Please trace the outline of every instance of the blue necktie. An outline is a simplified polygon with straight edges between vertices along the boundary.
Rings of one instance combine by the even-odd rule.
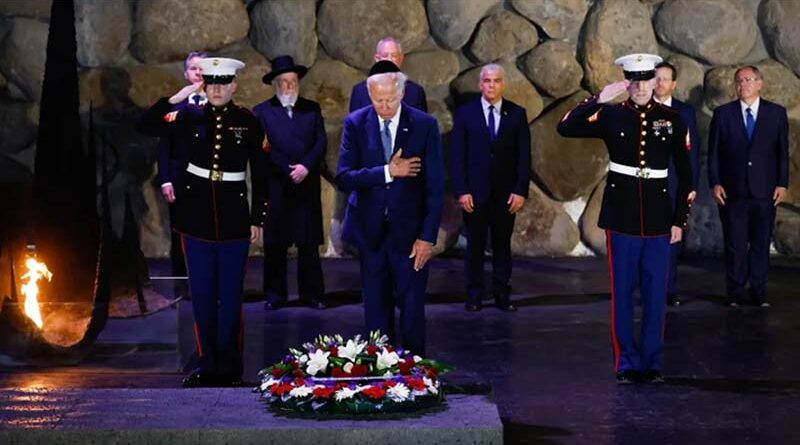
[[[291,119],[293,116],[293,106],[291,105],[287,105],[285,108],[287,112],[288,117]]]
[[[492,142],[496,139],[496,132],[494,112],[495,108],[493,105],[490,105],[488,109],[489,109],[488,123],[488,127],[490,138]]]
[[[381,133],[381,138],[386,162],[388,162],[391,158],[393,150],[392,143],[391,135],[389,126],[391,122],[390,120],[383,120],[384,124],[383,129]]]
[[[752,140],[753,130],[754,132],[755,121],[751,108],[747,108],[746,111],[746,130],[748,138],[748,140]]]

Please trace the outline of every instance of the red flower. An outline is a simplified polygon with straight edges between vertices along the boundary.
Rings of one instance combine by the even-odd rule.
[[[271,392],[276,395],[281,396],[291,391],[293,388],[291,384],[275,384],[270,387]]]
[[[421,379],[417,379],[410,377],[404,377],[404,379],[408,387],[413,390],[417,390],[420,391],[425,389],[425,385],[423,381]]]
[[[298,368],[298,364],[297,361],[293,361],[291,362],[290,363],[290,364],[292,368],[292,369],[296,369]]]
[[[366,349],[368,355],[372,356],[377,355],[378,350],[377,346],[373,345],[368,345]]]
[[[343,388],[347,388],[349,386],[348,383],[344,382],[337,382],[335,386],[335,390],[338,390]]]
[[[389,380],[391,381],[385,381],[383,382],[383,386],[384,388],[388,388],[393,387],[397,385],[397,382],[393,381]]]
[[[280,367],[273,367],[271,373],[273,377],[273,378],[277,378],[281,377],[284,373],[284,369]]]
[[[400,374],[405,375],[409,375],[412,369],[414,368],[415,364],[414,360],[411,356],[398,364]]]
[[[300,369],[295,369],[292,371],[292,375],[297,378],[303,377],[304,375],[304,371]]]
[[[377,386],[371,386],[362,390],[361,393],[372,399],[377,400],[382,399],[384,396],[386,391],[384,389]]]
[[[305,384],[304,378],[298,377],[294,379],[294,384],[297,386],[304,386]]]
[[[331,376],[334,377],[338,378],[341,377],[345,377],[347,376],[345,372],[340,368],[336,367],[338,368],[332,368],[331,372]]]
[[[359,377],[368,375],[368,373],[369,369],[367,365],[353,365],[352,369],[351,370],[350,375],[354,377]]]
[[[337,389],[335,388],[321,387],[313,389],[313,397],[317,399],[328,399],[334,394]]]
[[[335,346],[331,348],[330,353],[330,357],[338,357],[338,348],[339,347]]]

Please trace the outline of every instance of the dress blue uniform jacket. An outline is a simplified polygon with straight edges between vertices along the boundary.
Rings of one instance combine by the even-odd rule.
[[[722,105],[715,109],[710,127],[708,161],[709,183],[710,187],[720,184],[724,187],[728,199],[744,199],[748,198],[771,199],[777,186],[788,187],[788,122],[785,108],[779,105],[761,98],[752,141],[748,140],[739,100]]]
[[[407,80],[405,86],[405,90],[403,99],[403,103],[422,111],[427,112],[427,101],[424,89],[413,81]],[[364,80],[355,85],[352,90],[349,108],[349,113],[372,104],[369,95],[366,80]]]
[[[480,98],[457,109],[451,139],[452,184],[454,195],[472,194],[474,203],[479,205],[487,201],[493,192],[504,204],[511,192],[527,198],[530,178],[530,134],[525,109],[504,98],[500,111],[501,117],[495,142],[491,142],[487,124]]]
[[[385,236],[389,236],[395,248],[411,251],[411,247],[416,239],[421,239],[435,244],[442,213],[444,186],[444,170],[440,136],[436,120],[429,115],[406,105],[402,105],[395,141],[394,150],[403,149],[403,158],[420,157],[422,166],[420,174],[415,177],[396,178],[390,184],[385,182],[384,167],[386,163],[380,135],[378,116],[373,107],[362,108],[348,115],[344,122],[336,179],[337,186],[344,192],[349,194],[343,228],[343,239],[361,248],[378,248]]]
[[[700,136],[697,130],[696,117],[696,113],[693,107],[672,97],[671,107],[677,110],[685,125],[687,125],[690,137],[691,148],[689,152],[689,159],[692,173],[691,190],[695,191],[698,189],[699,175],[699,157],[701,145],[701,141]],[[673,161],[671,161],[669,171],[669,191],[670,195],[674,201],[677,191],[677,184],[678,180]]]
[[[267,156],[268,164],[268,216],[264,234],[264,243],[276,243],[321,244],[323,240],[320,182],[320,171],[327,144],[327,138],[319,104],[303,98],[298,98],[292,110],[293,115],[291,119],[276,96],[254,107],[253,111],[259,119],[266,133],[269,145]],[[294,184],[290,177],[290,164],[303,164],[310,172],[300,184]]]
[[[178,148],[184,148],[173,143],[172,136],[168,135],[160,138],[158,147],[159,153],[157,162],[158,168],[159,185],[171,182],[176,193],[183,187],[183,179],[188,162],[186,153],[178,152]],[[190,105],[187,99],[173,106],[173,111],[179,111]]]
[[[165,118],[173,107],[166,97],[159,100],[144,113],[138,122],[137,129],[147,135],[172,137],[177,151],[186,153],[188,162],[205,169],[226,172],[244,172],[250,162],[252,179],[252,209],[248,202],[246,181],[212,181],[187,172],[181,192],[181,199],[176,200],[174,228],[180,233],[208,241],[250,240],[250,225],[262,226],[264,221],[266,182],[263,176],[265,159],[262,149],[263,131],[258,120],[250,111],[231,102],[221,107],[214,107],[209,103],[202,107],[189,106],[178,112],[173,121]]]
[[[630,100],[617,104],[599,104],[594,95],[575,107],[564,116],[558,126],[558,132],[565,137],[602,138],[607,146],[610,161],[630,167],[648,167],[654,169],[667,169],[672,158],[678,178],[677,197],[673,203],[668,192],[668,179],[641,178],[612,172],[608,174],[599,221],[600,228],[629,235],[645,237],[669,234],[672,226],[686,227],[689,209],[687,200],[691,187],[691,174],[687,128],[675,109],[658,103],[651,99],[647,105],[639,106]]]

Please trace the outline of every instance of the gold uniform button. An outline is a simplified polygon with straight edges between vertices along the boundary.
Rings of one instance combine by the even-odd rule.
[[[642,136],[646,136],[647,134],[647,132],[645,131],[643,131],[641,132]]]
[[[219,155],[217,154],[215,154],[213,155],[214,159],[219,159]]]
[[[620,132],[620,137],[624,137],[625,136],[624,132]]]
[[[219,134],[218,134],[215,136],[217,140],[221,140],[222,136]]]
[[[645,165],[645,161],[643,160],[641,160],[640,163],[640,165],[644,166]]]
[[[646,141],[644,140],[643,139],[640,143],[642,146],[646,145]]]
[[[643,120],[646,116],[646,115],[645,113],[641,113],[640,116]]]
[[[212,168],[215,169],[219,169],[219,165],[215,163],[215,164],[212,165]]]
[[[221,116],[217,116],[216,119],[216,121],[219,121],[217,122],[221,121],[222,117],[221,119]]]
[[[220,144],[217,144],[213,147],[218,150],[222,147],[221,146]]]
[[[640,150],[640,155],[643,156],[645,155],[645,151],[643,149],[641,152]]]
[[[217,124],[216,127],[217,129],[221,129],[222,128],[222,124]]]
[[[647,126],[647,122],[648,123],[645,119],[642,123],[643,126]]]

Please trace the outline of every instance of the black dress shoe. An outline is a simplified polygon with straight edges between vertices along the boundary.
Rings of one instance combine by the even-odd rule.
[[[465,310],[468,312],[476,312],[481,310],[481,308],[480,304],[469,302],[465,304]]]
[[[186,388],[213,387],[218,385],[217,379],[213,376],[204,373],[200,373],[196,372],[183,379],[182,386]]]
[[[516,312],[518,308],[514,305],[508,300],[498,300],[496,304],[496,307],[501,310],[507,312]]]
[[[666,302],[668,306],[679,306],[681,305],[681,301],[677,296],[676,294],[668,294],[667,297],[667,302]]]
[[[301,303],[308,307],[314,309],[326,309],[327,307],[322,301],[315,299],[314,300],[304,301]]]
[[[283,307],[283,303],[275,302],[267,301],[266,303],[265,301],[264,309],[267,310],[277,310]]]
[[[659,384],[666,382],[663,376],[659,370],[648,370],[644,372],[643,377],[644,382],[647,383]]]
[[[616,383],[622,385],[632,384],[635,383],[639,383],[643,380],[640,372],[635,370],[624,370],[622,371],[618,371],[616,375]]]

